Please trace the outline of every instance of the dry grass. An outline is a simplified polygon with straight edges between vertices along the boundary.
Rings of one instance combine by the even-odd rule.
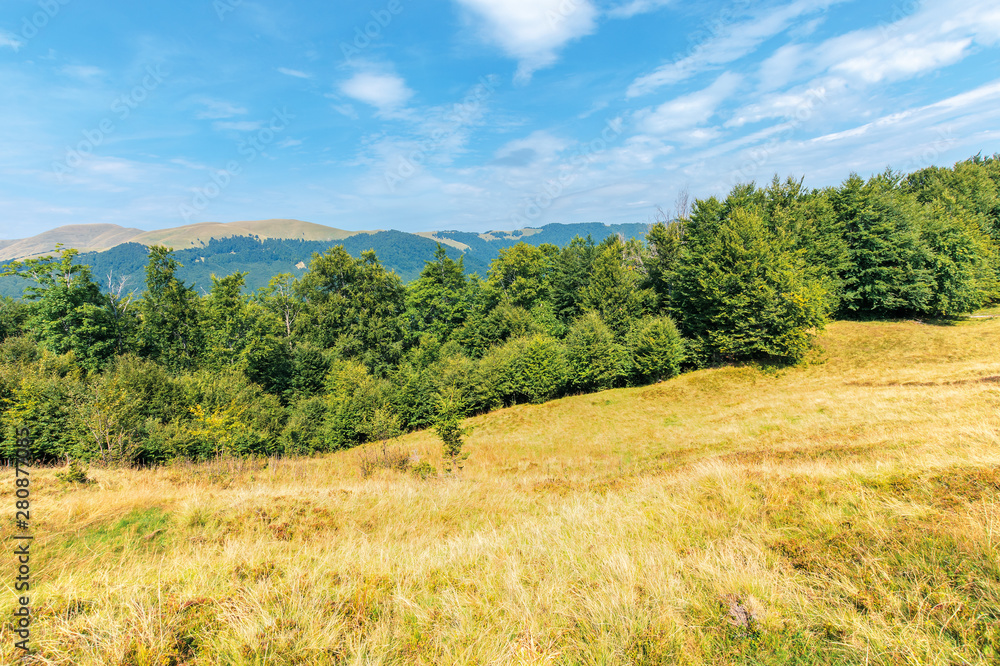
[[[34,473],[35,664],[992,664],[1000,662],[1000,382],[1000,319],[979,319],[952,326],[900,323],[835,323],[820,339],[821,350],[808,366],[770,375],[747,367],[701,371],[662,384],[509,409],[472,420],[471,455],[461,478],[421,478],[389,470],[362,479],[353,450],[316,459],[188,465],[149,471],[89,470],[98,483],[82,488],[63,486],[49,469]],[[395,445],[440,467],[440,445],[430,432],[403,437]],[[9,663],[13,642],[9,626],[0,631],[0,653]],[[7,506],[13,506],[11,473],[2,472],[0,484]],[[13,605],[13,589],[5,576],[4,613]],[[13,531],[9,520],[2,525],[5,544]]]

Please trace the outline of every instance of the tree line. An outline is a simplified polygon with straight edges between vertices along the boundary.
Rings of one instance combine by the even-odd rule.
[[[369,250],[355,260],[341,245],[314,255],[304,276],[278,275],[264,288],[246,294],[244,273],[212,278],[211,290],[202,295],[178,277],[179,262],[166,247],[150,247],[143,294],[101,289],[73,250],[10,264],[6,272],[29,280],[22,300],[0,300],[0,457],[11,458],[18,426],[31,428],[36,461],[78,460],[137,465],[228,455],[301,455],[334,450],[432,425],[509,405],[663,380],[688,369],[733,362],[797,363],[806,356],[816,335],[831,318],[957,317],[1000,298],[1000,155],[902,174],[889,170],[865,180],[853,174],[839,186],[810,190],[794,179],[737,185],[724,199],[704,198],[671,219],[661,216],[641,239],[608,238],[599,243],[578,236],[564,246],[519,243],[501,250],[484,277],[466,275],[462,258],[452,260],[441,245],[416,279],[406,285]]]

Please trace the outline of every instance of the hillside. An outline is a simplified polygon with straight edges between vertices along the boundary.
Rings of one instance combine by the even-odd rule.
[[[63,226],[26,239],[0,241],[0,261],[26,258],[51,253],[57,244],[70,248],[76,248],[82,252],[101,251],[133,240],[143,233],[141,229],[125,228],[112,224],[83,224]]]
[[[49,663],[720,664],[996,664],[1000,658],[1000,566],[996,557],[1000,510],[1000,318],[976,318],[949,327],[910,322],[831,324],[808,365],[774,373],[748,367],[702,370],[659,384],[515,407],[472,419],[468,463],[461,477],[420,479],[398,471],[361,479],[356,449],[311,459],[184,465],[154,470],[90,470],[99,483],[81,488],[62,487],[51,470],[32,470],[35,566],[33,642]],[[441,469],[440,444],[429,431],[393,443]],[[11,656],[14,638],[7,623],[0,630],[4,658]],[[4,470],[2,488],[8,507],[13,501],[13,474]],[[9,540],[14,526],[6,521],[0,531]]]
[[[86,251],[83,243],[95,243],[99,238],[114,238],[113,229],[84,240],[76,231],[77,244],[68,241],[75,237],[68,232],[60,235],[14,242],[17,247],[31,249],[35,255],[51,253],[56,238],[63,238],[65,246],[81,249],[80,263],[89,265],[98,282],[105,286],[108,274],[125,279],[130,287],[140,293],[144,287],[144,271],[148,245],[163,244],[174,249],[183,268],[179,275],[188,283],[207,290],[211,287],[211,274],[221,277],[238,271],[247,272],[247,289],[254,290],[267,285],[272,276],[282,273],[303,274],[314,253],[321,253],[336,245],[341,245],[356,258],[365,250],[374,250],[381,262],[407,282],[418,277],[426,262],[432,258],[438,242],[444,244],[453,260],[463,255],[466,272],[485,276],[489,265],[502,249],[522,241],[534,245],[546,243],[564,246],[576,236],[591,236],[596,243],[613,234],[621,234],[629,238],[643,237],[649,226],[643,224],[606,225],[598,223],[551,225],[536,229],[478,234],[469,232],[447,231],[414,234],[395,230],[351,232],[294,220],[267,220],[224,224],[209,223],[153,232],[141,232],[107,249]],[[25,283],[17,277],[0,277],[0,297],[21,297]],[[7,252],[8,262],[19,250],[15,248]],[[5,252],[0,244],[0,257]]]
[[[162,230],[146,232],[130,240],[145,245],[162,245],[175,249],[185,249],[205,246],[213,239],[255,236],[262,239],[291,239],[309,241],[338,241],[360,234],[369,234],[375,232],[361,231],[348,231],[297,220],[285,219],[223,223],[203,223]]]

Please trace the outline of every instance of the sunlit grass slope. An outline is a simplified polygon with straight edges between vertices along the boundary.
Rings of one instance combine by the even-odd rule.
[[[34,643],[44,664],[995,664],[1000,652],[1000,319],[980,318],[949,327],[915,323],[835,323],[819,339],[820,352],[806,366],[768,375],[747,367],[701,371],[647,388],[619,390],[506,410],[471,420],[470,457],[461,479],[422,479],[392,471],[362,481],[353,450],[317,459],[173,467],[151,471],[90,470],[99,483],[86,488],[64,488],[49,469],[34,472]],[[431,433],[417,433],[397,443],[441,468],[438,443]],[[10,628],[0,632],[4,660],[14,657]],[[13,507],[11,472],[0,479],[6,506]],[[14,595],[6,576],[2,610],[9,619]],[[4,521],[4,544],[13,532],[10,518]]]

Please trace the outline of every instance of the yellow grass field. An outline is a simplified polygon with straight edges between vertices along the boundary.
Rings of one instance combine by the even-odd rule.
[[[67,487],[49,469],[32,472],[34,659],[35,664],[991,664],[1000,664],[1000,318],[977,318],[948,327],[921,323],[834,323],[822,336],[808,365],[773,373],[748,367],[705,370],[649,387],[618,390],[500,411],[470,420],[469,461],[459,478],[423,478],[393,470],[362,479],[354,450],[311,459],[181,465],[153,470],[88,470],[98,484]],[[9,664],[17,655],[10,623],[15,565],[11,546],[0,559],[3,587],[0,657]],[[402,437],[396,445],[441,468],[440,442],[429,432]],[[4,508],[3,543],[13,543],[13,471],[0,471]]]

